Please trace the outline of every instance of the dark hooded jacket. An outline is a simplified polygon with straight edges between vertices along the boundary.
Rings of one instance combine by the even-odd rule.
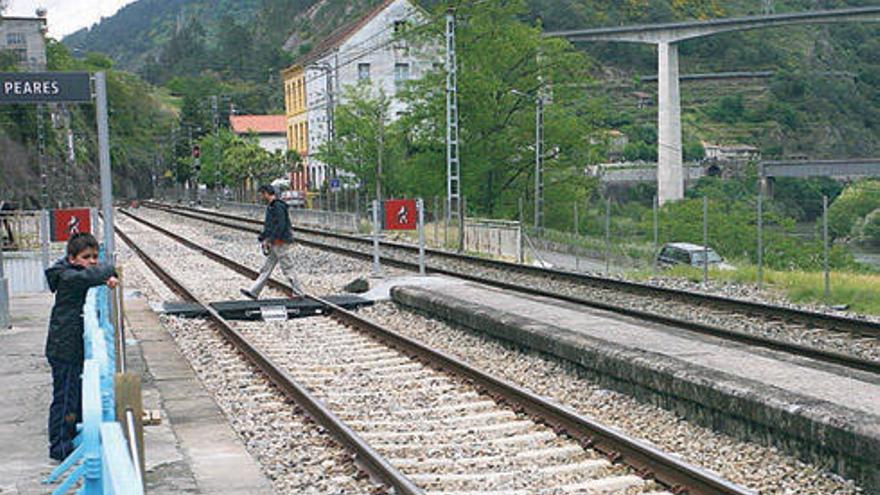
[[[287,243],[293,242],[291,226],[288,211],[288,205],[283,201],[279,199],[274,199],[267,207],[264,223],[264,227],[263,232],[259,235],[258,240],[271,242],[280,241]]]
[[[72,363],[82,363],[84,358],[83,330],[84,332],[83,307],[88,289],[104,284],[111,276],[115,276],[115,270],[111,265],[101,264],[88,268],[72,264],[65,257],[59,260],[45,271],[50,290],[55,294],[55,301],[51,314],[45,352],[47,358]]]

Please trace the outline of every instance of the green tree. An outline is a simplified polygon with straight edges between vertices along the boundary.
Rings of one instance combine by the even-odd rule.
[[[875,209],[865,217],[863,222],[861,223],[860,232],[861,240],[874,244],[880,244],[880,209]]]
[[[604,112],[588,98],[582,84],[589,79],[590,61],[564,40],[543,38],[540,27],[520,22],[527,12],[526,1],[484,2],[467,0],[457,4],[457,39],[462,188],[472,212],[485,215],[515,217],[520,197],[531,203],[534,179],[535,99],[541,96],[548,99],[545,109],[545,151],[546,196],[553,195],[556,187],[576,187],[569,199],[583,198],[590,193],[591,182],[566,179],[582,176],[582,167],[599,159],[598,146],[590,143]],[[425,196],[445,195],[445,111],[444,72],[439,70],[418,81],[413,82],[402,97],[410,107],[400,124],[404,132],[402,153],[411,179],[401,192]],[[443,17],[441,8],[435,15],[439,25]],[[436,41],[437,29],[430,36]]]
[[[834,201],[829,208],[828,215],[828,221],[829,235],[835,239],[855,234],[854,229],[860,220],[869,213],[880,208],[880,180],[864,180],[849,185]]]
[[[197,140],[201,150],[199,182],[210,185],[219,184],[231,187],[243,187],[248,183],[256,185],[281,177],[290,170],[291,164],[299,158],[295,154],[282,151],[271,153],[260,147],[256,135],[239,136],[225,129],[209,134]],[[192,158],[182,160],[188,167],[192,167]]]
[[[402,126],[389,124],[391,100],[382,92],[377,95],[372,94],[369,86],[364,84],[347,88],[343,97],[344,102],[334,110],[334,140],[325,142],[315,156],[330,167],[334,167],[354,175],[355,183],[361,185],[368,197],[376,197],[378,165],[381,160],[383,170],[378,179],[381,183],[382,195],[386,197],[399,191],[400,187],[406,183],[409,174],[400,170],[400,145],[403,134]],[[396,176],[396,172],[402,172],[403,176]]]

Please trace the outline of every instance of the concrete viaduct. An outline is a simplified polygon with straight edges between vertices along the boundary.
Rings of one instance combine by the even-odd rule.
[[[728,32],[796,25],[855,22],[880,22],[880,7],[862,7],[841,9],[717,19],[710,20],[561,31],[544,33],[549,37],[563,37],[573,42],[590,42],[605,41],[656,44],[658,49],[658,167],[657,171],[658,195],[661,204],[683,198],[684,192],[684,177],[682,159],[681,113],[679,79],[678,42]]]
[[[842,180],[847,180],[868,177],[880,177],[880,158],[851,158],[847,159],[813,160],[809,159],[766,161],[758,161],[758,175],[767,191],[772,190],[772,182],[778,178],[795,178],[826,177]],[[656,181],[658,165],[651,163],[640,165],[599,168],[590,174],[600,177],[601,182],[608,185]],[[683,175],[686,171],[686,181],[692,181],[712,174],[711,166],[724,167],[723,163],[689,163],[682,167]]]

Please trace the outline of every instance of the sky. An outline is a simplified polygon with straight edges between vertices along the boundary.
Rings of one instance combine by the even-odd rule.
[[[5,15],[32,17],[38,7],[44,7],[48,9],[48,18],[49,36],[60,40],[64,36],[84,27],[89,27],[99,21],[101,17],[109,17],[119,9],[136,0],[11,0]]]

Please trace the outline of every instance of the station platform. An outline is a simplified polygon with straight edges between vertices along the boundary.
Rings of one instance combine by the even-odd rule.
[[[141,374],[144,409],[160,411],[162,424],[144,427],[146,492],[152,494],[198,494],[205,493],[235,495],[274,493],[270,484],[228,424],[218,406],[204,389],[144,298],[134,292],[126,294],[125,305],[128,334],[127,353],[129,370]],[[44,356],[48,317],[54,299],[50,293],[27,293],[14,296],[11,301],[12,329],[0,331],[0,388],[4,391],[0,403],[0,493],[30,495],[49,493],[54,486],[39,483],[57,464],[48,458],[47,422],[48,408],[51,399],[51,372]]]
[[[440,287],[399,285],[391,290],[393,301],[455,324],[575,363],[592,373],[604,385],[671,410],[694,421],[745,439],[777,445],[808,460],[835,467],[838,472],[859,481],[864,487],[880,488],[880,409],[880,376],[779,352],[746,345],[547,298],[514,293],[464,281]]]

